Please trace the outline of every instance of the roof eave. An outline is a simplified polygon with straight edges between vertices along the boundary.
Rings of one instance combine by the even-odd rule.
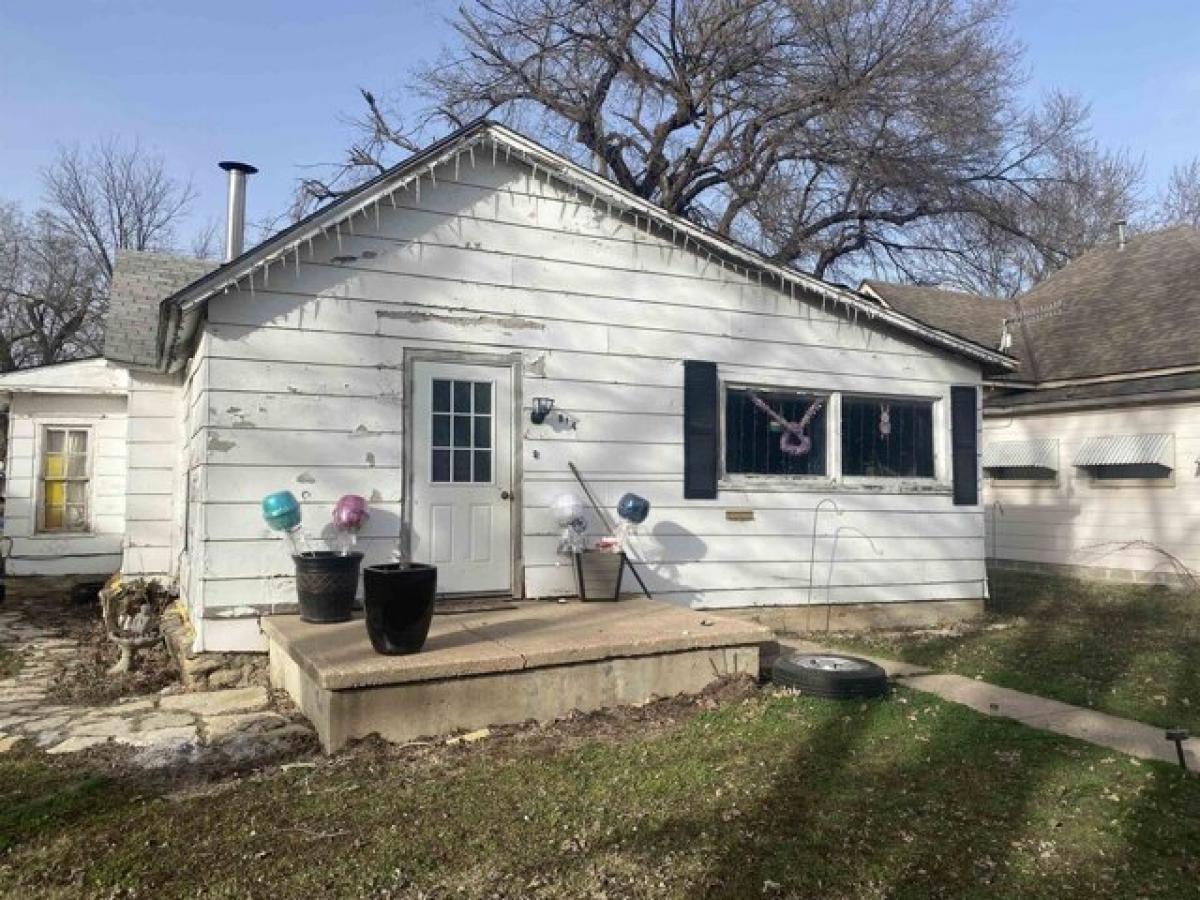
[[[182,319],[188,311],[219,292],[228,290],[263,266],[269,267],[345,220],[373,206],[408,183],[489,139],[519,153],[522,159],[636,217],[641,216],[684,236],[708,251],[759,273],[767,273],[794,294],[797,287],[843,307],[843,314],[856,318],[859,314],[926,342],[973,360],[995,371],[1013,371],[1018,365],[1018,360],[864,299],[853,292],[777,263],[687,220],[674,215],[499,124],[480,119],[451,134],[336,201],[242,254],[163,301],[163,308],[176,307]],[[169,313],[167,327],[160,331],[159,369],[167,371],[180,368],[179,349],[187,345],[180,328],[171,328]]]

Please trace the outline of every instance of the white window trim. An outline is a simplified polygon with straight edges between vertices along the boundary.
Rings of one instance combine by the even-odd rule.
[[[902,394],[820,388],[803,384],[719,378],[718,431],[720,440],[718,489],[734,491],[815,493],[949,494],[954,490],[949,477],[950,437],[945,418],[949,386],[944,394]],[[791,392],[824,398],[826,405],[826,475],[779,475],[726,472],[726,413],[727,393],[729,389],[771,392]],[[904,476],[891,477],[842,475],[841,417],[843,396],[907,402],[926,402],[932,405],[933,451],[934,477]]]
[[[88,419],[74,419],[68,418],[40,419],[34,418],[33,423],[34,429],[33,462],[34,482],[32,489],[33,503],[29,540],[65,540],[94,538],[97,534],[95,527],[95,462],[97,454],[95,421]],[[83,431],[87,432],[87,527],[83,530],[46,530],[41,526],[44,519],[44,450],[47,431],[53,429]]]

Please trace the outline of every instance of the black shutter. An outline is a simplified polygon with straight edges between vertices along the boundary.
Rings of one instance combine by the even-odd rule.
[[[684,360],[684,499],[715,499],[717,495],[718,455],[719,449],[718,416],[719,391],[716,364],[711,362]]]
[[[951,420],[954,505],[974,505],[978,503],[978,445],[977,388],[965,386],[951,386]]]

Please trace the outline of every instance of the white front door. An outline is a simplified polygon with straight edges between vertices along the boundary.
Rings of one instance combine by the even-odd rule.
[[[412,559],[438,566],[438,593],[508,592],[512,585],[512,371],[510,367],[417,361],[413,369],[414,404],[413,409],[411,536]]]

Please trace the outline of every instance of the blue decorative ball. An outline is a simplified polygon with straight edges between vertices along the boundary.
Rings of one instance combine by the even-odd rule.
[[[291,531],[298,527],[301,523],[302,516],[300,504],[290,491],[281,491],[267,495],[262,502],[262,513],[267,524],[273,531]]]
[[[618,502],[617,511],[620,518],[633,524],[640,524],[645,521],[650,510],[650,502],[644,498],[632,493],[625,493]]]

